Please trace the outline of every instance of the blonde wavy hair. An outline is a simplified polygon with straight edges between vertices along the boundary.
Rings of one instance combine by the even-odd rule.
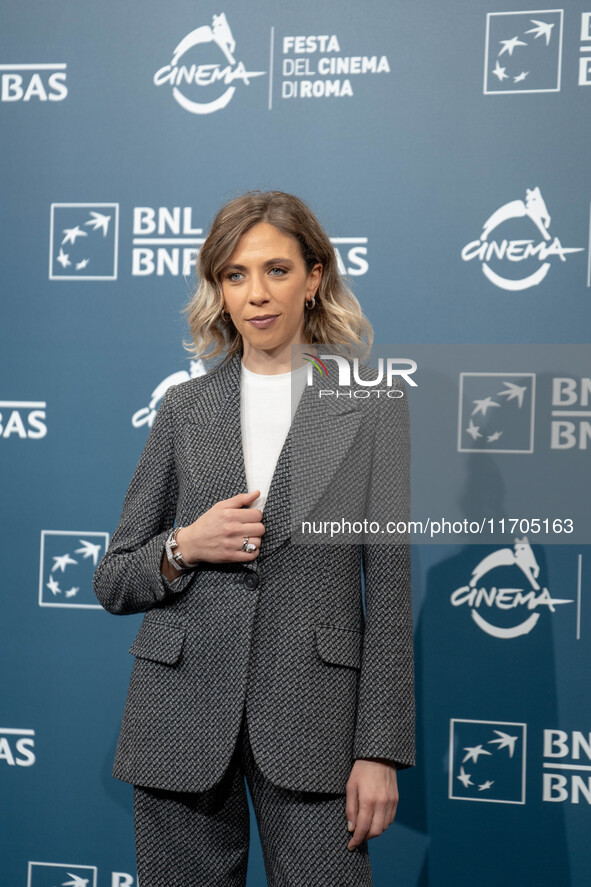
[[[207,359],[224,352],[226,360],[242,348],[242,337],[230,319],[222,317],[223,305],[221,273],[242,236],[257,223],[265,222],[297,240],[308,272],[318,263],[324,266],[314,308],[304,312],[304,336],[307,343],[343,345],[352,350],[363,360],[369,352],[373,341],[373,330],[358,301],[340,274],[334,249],[327,235],[312,212],[303,201],[293,195],[279,191],[250,191],[229,202],[219,210],[198,256],[197,263],[198,286],[184,311],[187,315],[192,341],[183,344],[196,357]]]

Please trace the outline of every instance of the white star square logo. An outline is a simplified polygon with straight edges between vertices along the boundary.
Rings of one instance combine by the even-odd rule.
[[[85,865],[42,862],[31,862],[28,865],[27,887],[97,887],[97,867]]]
[[[109,543],[109,534],[105,532],[60,531],[42,530],[41,537],[40,568],[39,579],[39,607],[62,607],[92,609],[102,609],[94,594],[92,584],[93,574]]]
[[[119,207],[118,203],[56,203],[51,205],[50,228],[49,280],[85,280],[104,281],[117,279],[118,254],[118,227]]]
[[[484,75],[484,95],[560,91],[563,35],[563,9],[546,9],[508,12],[492,12],[487,14],[486,27]]]
[[[448,799],[453,800],[483,801],[491,803],[525,804],[526,790],[526,743],[527,727],[525,723],[461,719],[450,719],[449,769],[449,782]]]
[[[535,373],[472,373],[462,372],[459,381],[458,440],[458,452],[532,453],[534,449],[535,403]]]

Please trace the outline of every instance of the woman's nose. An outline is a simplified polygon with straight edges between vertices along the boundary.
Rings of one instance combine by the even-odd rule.
[[[265,301],[268,297],[264,279],[254,276],[249,279],[249,287],[248,296],[250,301],[257,302]]]

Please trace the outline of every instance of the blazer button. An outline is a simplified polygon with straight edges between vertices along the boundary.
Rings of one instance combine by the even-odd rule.
[[[244,585],[247,589],[252,590],[256,589],[259,584],[259,578],[257,574],[253,572],[248,571],[244,577]]]

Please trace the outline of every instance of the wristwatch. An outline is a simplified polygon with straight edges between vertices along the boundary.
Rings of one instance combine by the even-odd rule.
[[[183,527],[177,527],[172,529],[165,542],[165,549],[167,558],[169,562],[177,571],[181,572],[187,570],[193,569],[198,566],[198,563],[189,563],[184,560],[180,552],[173,550],[179,547],[176,538],[176,534]]]

